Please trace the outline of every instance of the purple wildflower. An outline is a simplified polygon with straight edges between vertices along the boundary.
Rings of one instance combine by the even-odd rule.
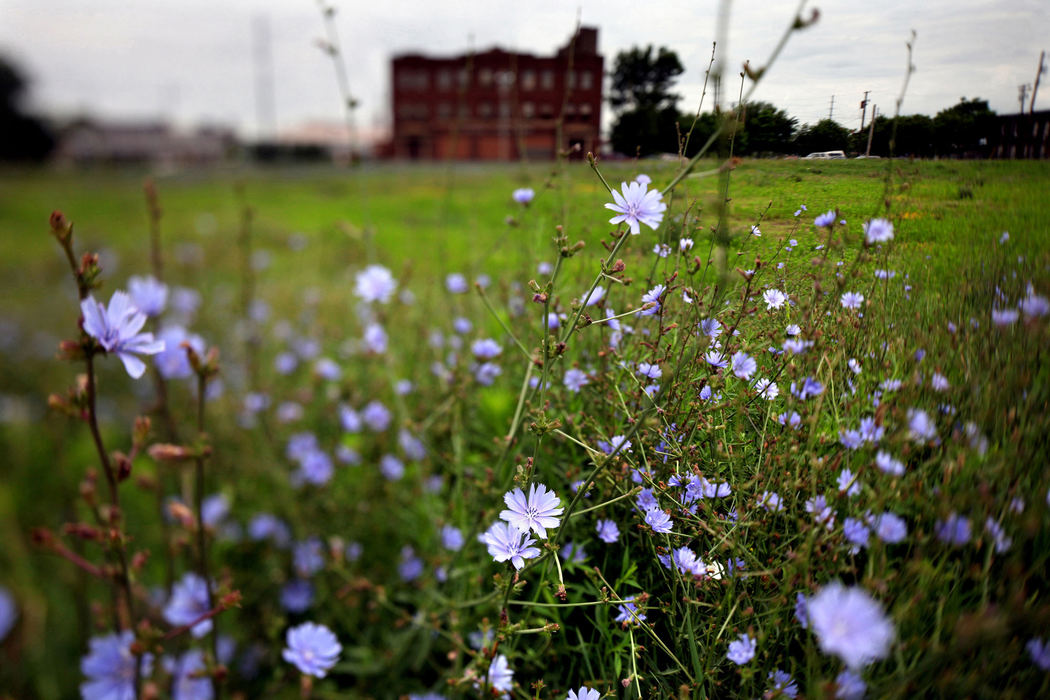
[[[650,508],[645,515],[645,522],[651,527],[654,532],[665,534],[671,532],[672,526],[672,521],[668,514],[664,511],[658,508]]]
[[[475,379],[481,386],[491,386],[494,382],[496,378],[502,374],[502,370],[500,366],[491,362],[484,362],[476,367],[474,371],[475,375]]]
[[[309,609],[314,599],[314,588],[311,582],[297,578],[288,582],[282,587],[280,595],[281,606],[288,612],[294,614],[300,614]]]
[[[841,295],[840,300],[841,306],[846,309],[855,310],[860,308],[864,301],[864,295],[858,292],[846,292]]]
[[[721,334],[722,330],[720,322],[716,319],[712,318],[705,318],[699,325],[701,332],[708,337],[713,339],[717,337]]]
[[[520,570],[524,565],[524,560],[540,556],[540,549],[531,546],[536,542],[527,532],[521,532],[514,524],[497,521],[482,536],[483,541],[486,545],[489,553],[496,562],[510,561],[516,569]]]
[[[768,289],[763,294],[763,299],[767,306],[767,310],[779,309],[787,302],[788,298],[786,294],[782,291],[777,289]]]
[[[392,414],[382,403],[377,400],[373,400],[366,405],[361,414],[361,417],[367,427],[374,432],[381,432],[387,429],[392,419]]]
[[[808,629],[809,625],[809,606],[808,608],[809,599],[801,592],[796,592],[795,616],[803,630],[804,629]]]
[[[441,530],[441,539],[443,547],[451,551],[458,551],[462,548],[464,541],[462,533],[458,528],[450,525],[444,525]]]
[[[1029,654],[1034,664],[1043,671],[1050,671],[1050,642],[1039,638],[1032,638],[1027,642],[1025,647]]]
[[[310,622],[306,622],[287,631],[286,646],[282,652],[284,660],[296,666],[301,673],[323,679],[337,661],[342,649],[335,635],[325,626]]]
[[[871,520],[871,526],[878,538],[888,544],[894,544],[903,541],[907,534],[907,527],[905,522],[902,518],[891,512],[885,512],[880,515],[874,516]]]
[[[0,642],[3,642],[17,621],[19,615],[17,606],[14,597],[6,587],[0,585]]]
[[[89,336],[93,337],[106,352],[116,354],[131,377],[137,379],[144,373],[146,365],[135,355],[139,354],[150,355],[157,354],[165,349],[165,342],[154,339],[153,333],[139,333],[146,321],[146,314],[133,305],[126,292],[118,291],[113,294],[107,307],[98,302],[90,295],[81,301],[81,310],[83,314],[83,329]]]
[[[642,316],[648,316],[657,314],[661,308],[660,298],[664,293],[666,288],[663,284],[658,284],[643,295],[641,300],[643,307],[647,304],[653,304],[648,308],[640,308],[637,315]]]
[[[887,656],[895,635],[894,625],[879,603],[860,587],[845,587],[838,580],[826,585],[807,601],[809,619],[823,653],[836,655],[851,669],[858,669]]]
[[[911,408],[907,411],[907,417],[909,429],[909,435],[913,441],[921,443],[937,439],[937,431],[936,424],[924,410]]]
[[[623,604],[617,606],[618,615],[613,620],[623,624],[634,624],[645,620],[646,616],[643,612],[639,612],[637,607],[632,598],[623,602]]]
[[[397,287],[397,283],[388,269],[380,265],[370,265],[356,275],[355,294],[366,302],[379,302],[384,304],[389,301]]]
[[[620,534],[618,527],[614,521],[606,519],[600,519],[596,527],[598,538],[607,544],[611,544],[617,542]]]
[[[300,577],[307,578],[324,568],[324,545],[319,537],[312,537],[294,544],[293,549],[293,563],[297,573]]]
[[[404,582],[410,582],[418,578],[423,574],[424,568],[424,562],[420,558],[416,556],[414,549],[410,545],[406,545],[401,548],[400,559],[398,565],[398,571],[400,579]]]
[[[835,516],[834,510],[828,505],[824,495],[819,495],[806,501],[805,506],[806,511],[812,514],[818,524],[824,524],[829,530],[833,527]]]
[[[818,227],[825,227],[832,226],[836,220],[836,213],[833,209],[817,216],[814,221],[814,225]]]
[[[573,393],[578,393],[582,387],[589,384],[589,379],[588,374],[577,368],[571,368],[565,371],[563,379],[563,383],[568,390]]]
[[[199,649],[190,649],[181,655],[175,664],[172,675],[174,676],[172,691],[173,700],[212,700],[214,696],[210,677],[207,673],[203,651]]]
[[[505,698],[509,697],[508,693],[513,687],[513,679],[514,671],[509,667],[509,663],[505,655],[499,653],[491,662],[487,670],[486,675],[487,684],[490,688],[504,693],[500,698]],[[475,686],[479,687],[482,685],[479,680],[475,680]]]
[[[852,544],[857,547],[867,547],[870,536],[870,531],[868,526],[861,520],[853,518],[846,518],[843,522],[843,532],[846,539]]]
[[[660,379],[662,376],[662,370],[658,364],[651,364],[647,362],[640,362],[638,366],[638,375],[650,379]]]
[[[860,493],[860,484],[851,470],[847,468],[842,470],[839,475],[837,482],[839,491],[846,493],[846,495],[852,497]]]
[[[885,219],[877,218],[864,223],[862,226],[865,236],[866,243],[870,245],[876,243],[887,242],[893,239],[894,235],[894,228],[891,222]]]
[[[513,200],[519,204],[526,206],[534,199],[535,193],[533,189],[529,188],[518,188],[513,191],[512,196]]]
[[[140,675],[149,676],[152,666],[152,655],[146,654],[139,658],[132,654],[131,646],[135,639],[134,633],[130,630],[99,637],[93,637],[89,642],[89,652],[81,659],[80,668],[87,680],[80,685],[81,697],[85,700],[130,700],[137,696],[134,684],[136,662],[139,666]]]
[[[875,463],[877,468],[881,471],[896,476],[900,476],[904,474],[905,468],[903,463],[895,458],[887,452],[881,450],[877,452]]]
[[[561,523],[558,517],[563,511],[560,501],[554,492],[547,489],[546,485],[533,483],[530,487],[528,498],[519,487],[505,494],[504,500],[509,509],[501,511],[500,518],[515,526],[522,532],[535,531],[540,538],[547,539],[546,527],[555,528]]]
[[[389,481],[398,481],[403,477],[405,469],[403,462],[395,456],[390,454],[384,454],[380,460],[379,469],[384,478]]]
[[[1019,319],[1019,311],[1013,308],[1003,309],[999,309],[993,308],[991,312],[992,320],[993,324],[1001,328],[1012,325]]]
[[[737,351],[732,357],[732,370],[735,376],[748,381],[757,369],[757,363],[751,356],[742,351]]]
[[[798,687],[796,682],[791,678],[790,674],[780,669],[774,671],[769,673],[768,677],[773,683],[772,687],[767,691],[764,697],[770,697],[774,698],[780,696],[791,698],[796,698],[798,694]],[[828,213],[834,214],[832,211]]]
[[[171,596],[163,611],[164,619],[174,626],[179,627],[193,623],[210,611],[208,585],[203,578],[194,573],[186,573],[181,580],[173,585]],[[200,638],[206,635],[212,628],[213,624],[209,618],[194,625],[191,630],[193,637]]]
[[[626,221],[632,235],[640,234],[640,222],[655,230],[662,221],[667,205],[661,201],[662,193],[658,190],[647,190],[647,185],[636,181],[630,183],[622,182],[621,187],[622,194],[614,190],[610,191],[615,202],[605,204],[606,208],[619,213],[608,222],[615,225]]]
[[[836,685],[835,696],[836,700],[863,700],[866,693],[867,687],[860,675],[849,669],[845,669],[838,674],[835,680]]]
[[[168,289],[166,285],[151,276],[142,277],[134,276],[128,279],[128,292],[134,305],[148,317],[157,317],[163,312],[167,301]]]
[[[750,662],[754,658],[757,646],[757,642],[747,634],[743,634],[737,640],[730,642],[726,658],[734,663],[738,665],[744,665]]]
[[[198,335],[188,333],[182,326],[174,325],[163,328],[157,335],[158,340],[164,344],[164,349],[154,356],[154,363],[159,373],[166,379],[181,379],[191,377],[193,374],[186,348],[181,345],[186,342],[198,355],[203,355],[206,349],[205,341]]]

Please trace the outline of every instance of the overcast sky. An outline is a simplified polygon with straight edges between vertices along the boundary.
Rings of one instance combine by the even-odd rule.
[[[0,0],[0,52],[15,60],[32,80],[32,108],[63,117],[79,113],[126,119],[166,117],[186,126],[206,122],[232,125],[250,137],[259,131],[253,29],[263,22],[269,27],[277,126],[280,130],[307,120],[341,120],[340,104],[331,60],[316,47],[325,30],[316,1],[307,0]],[[834,95],[834,118],[849,128],[860,127],[859,103],[866,89],[882,113],[891,113],[906,67],[905,42],[915,29],[914,73],[902,112],[932,114],[956,103],[961,96],[986,98],[999,113],[1017,112],[1019,85],[1034,83],[1040,50],[1050,48],[1050,0],[825,0],[808,4],[821,10],[819,23],[795,35],[752,99],[769,100],[805,123],[827,118]],[[676,51],[686,69],[677,86],[683,110],[695,109],[715,36],[717,4],[714,0],[518,0],[512,1],[388,0],[384,2],[332,0],[338,11],[337,20],[352,89],[360,103],[359,126],[386,124],[389,118],[389,62],[392,54],[412,51],[444,56],[497,47],[546,55],[567,41],[579,15],[584,25],[599,27],[599,47],[610,70],[616,53],[635,45],[665,45]],[[756,65],[764,61],[796,9],[795,0],[759,0],[732,5],[726,66],[733,79],[746,58]],[[1035,109],[1050,109],[1050,75],[1046,73]]]

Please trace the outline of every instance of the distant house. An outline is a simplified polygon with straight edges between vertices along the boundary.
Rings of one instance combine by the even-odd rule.
[[[499,48],[447,58],[434,58],[416,54],[399,55],[392,59],[392,88],[393,130],[388,153],[397,159],[515,160],[524,156],[530,159],[553,159],[560,151],[570,151],[578,156],[599,149],[603,78],[603,59],[597,50],[597,29],[584,27],[552,56],[546,57],[508,52]]]
[[[203,165],[221,162],[230,158],[237,146],[237,140],[232,130],[220,128],[206,127],[187,133],[178,132],[162,122],[118,123],[97,122],[90,120],[78,120],[61,131],[54,157],[59,162],[78,165],[99,164],[192,165]]]
[[[1037,112],[1005,115],[998,116],[998,133],[992,149],[992,157],[1002,159],[1050,159],[1050,109]]]

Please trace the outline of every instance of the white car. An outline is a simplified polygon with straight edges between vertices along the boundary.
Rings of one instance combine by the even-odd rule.
[[[811,153],[803,157],[803,159],[845,159],[846,156],[843,150],[835,150],[833,151],[817,152]]]

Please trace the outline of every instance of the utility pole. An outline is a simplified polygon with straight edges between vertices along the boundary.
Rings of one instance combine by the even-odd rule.
[[[862,133],[865,127],[865,123],[866,107],[868,103],[868,96],[871,91],[864,91],[864,99],[861,101],[860,106],[862,110],[862,118],[861,123],[860,130]]]
[[[1032,89],[1031,100],[1029,104],[1029,114],[1034,113],[1034,106],[1037,92],[1040,82],[1040,78],[1043,73],[1047,71],[1047,68],[1044,64],[1045,50],[1040,53],[1039,66],[1033,88]],[[1022,113],[1023,111],[1023,104],[1022,106]]]
[[[268,15],[260,14],[253,18],[253,60],[255,72],[255,88],[257,139],[274,138],[276,130],[276,111],[273,60],[269,21]]]
[[[831,97],[830,104],[828,120],[832,120],[833,118],[834,100],[835,95],[832,95]]]
[[[870,153],[873,137],[874,128],[876,119],[877,105],[873,105],[872,115],[872,119],[870,123],[869,132],[866,151],[865,155],[870,157]]]
[[[1023,84],[1019,86],[1019,93],[1020,113],[1023,114],[1025,107],[1025,103],[1027,92],[1029,86],[1027,84]]]

